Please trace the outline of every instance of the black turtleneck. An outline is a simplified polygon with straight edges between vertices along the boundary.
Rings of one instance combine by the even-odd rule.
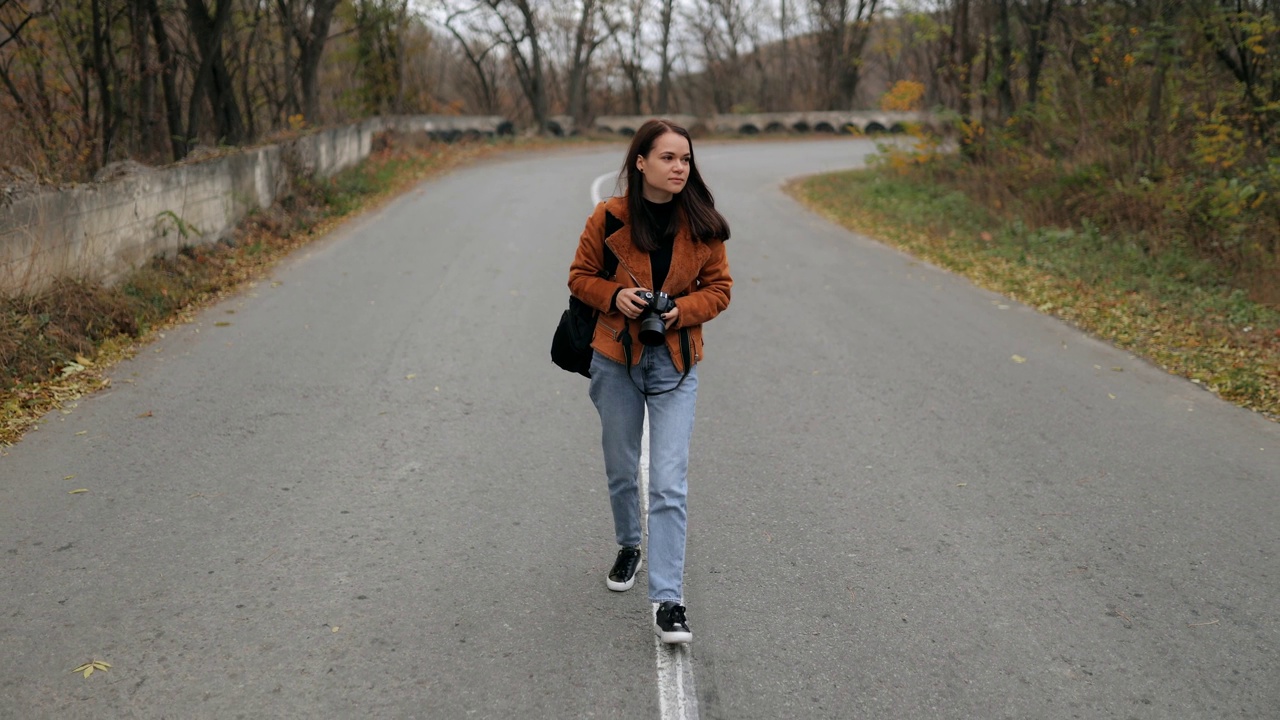
[[[651,290],[660,291],[670,268],[675,235],[669,229],[671,225],[672,215],[677,207],[673,197],[672,201],[660,204],[644,199],[644,205],[654,223],[654,227],[659,231],[655,234],[659,239],[659,248],[649,253],[654,286]]]

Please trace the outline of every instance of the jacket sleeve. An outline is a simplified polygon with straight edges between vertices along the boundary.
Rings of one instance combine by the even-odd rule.
[[[706,241],[711,253],[702,267],[696,281],[696,288],[685,296],[676,298],[675,302],[680,311],[679,320],[679,327],[690,327],[702,324],[714,318],[729,306],[732,282],[723,240]]]
[[[568,286],[571,294],[602,313],[610,312],[614,296],[623,286],[610,279],[605,279],[600,276],[604,269],[604,239],[606,210],[603,202],[597,205],[593,213],[588,219],[579,241],[579,245],[569,271]]]

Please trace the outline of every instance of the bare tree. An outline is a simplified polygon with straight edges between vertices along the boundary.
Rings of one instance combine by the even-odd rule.
[[[493,114],[498,108],[496,68],[491,56],[494,50],[502,46],[499,39],[487,34],[476,21],[476,15],[483,7],[483,3],[474,3],[462,8],[452,9],[441,24],[454,38],[472,70],[478,103],[482,112]]]
[[[863,50],[869,38],[873,20],[879,7],[879,0],[810,0],[811,14],[817,41],[820,93],[823,109],[838,110],[852,108],[860,77]]]
[[[625,23],[627,33],[615,32],[612,36],[615,42],[618,69],[622,72],[626,86],[629,114],[638,115],[643,112],[647,79],[647,75],[644,65],[644,30],[647,4],[645,0],[632,0],[626,8],[628,14]],[[624,22],[610,18],[609,23],[616,26]]]
[[[660,49],[660,64],[657,107],[657,113],[666,115],[670,112],[671,59],[670,55],[674,0],[662,0],[662,11],[660,17],[661,36]]]
[[[687,21],[696,34],[701,47],[705,69],[704,82],[717,112],[729,112],[743,104],[743,57],[754,44],[760,8],[758,0],[701,0],[689,9]]]
[[[296,82],[301,92],[301,104],[293,109],[299,111],[308,122],[316,123],[320,122],[318,75],[318,69],[328,37],[330,25],[339,0],[275,0],[282,34],[285,39],[284,58],[286,70],[287,97],[296,100],[293,91]],[[296,56],[292,48],[295,44],[297,48]]]
[[[574,33],[572,53],[569,60],[567,112],[579,126],[585,125],[588,113],[587,102],[588,76],[593,56],[601,44],[616,33],[617,27],[602,10],[600,0],[580,0],[581,5]]]
[[[538,15],[530,0],[485,0],[485,4],[492,12],[496,24],[497,36],[505,47],[531,111],[535,128],[539,134],[546,132],[548,126],[549,106],[544,64],[541,28]]]

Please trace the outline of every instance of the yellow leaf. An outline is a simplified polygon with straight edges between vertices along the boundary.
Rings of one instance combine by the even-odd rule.
[[[79,673],[84,671],[84,670],[92,665],[92,663],[85,663],[75,668],[71,672],[75,673]]]
[[[1027,361],[1024,357],[1014,354],[1011,359],[1015,362],[1021,364]]]
[[[406,375],[406,379],[410,380],[415,378],[417,374],[411,373]]]
[[[338,626],[334,626],[331,628],[333,633],[337,633],[339,631],[340,627]]]
[[[82,489],[77,489],[69,491],[69,494],[80,494],[88,492],[88,488],[80,488]]]
[[[92,361],[84,357],[83,355],[77,354],[75,358],[76,362],[81,365],[87,367],[91,367],[95,364]]]
[[[62,479],[66,480],[69,480],[74,478],[77,476],[73,474],[71,475],[66,476]]]
[[[93,661],[92,665],[98,669],[105,671],[109,669],[111,665],[105,662],[101,661]]]
[[[226,321],[220,321],[214,323],[215,327],[226,327],[231,325],[231,323]]]
[[[76,433],[76,436],[81,436],[86,435],[88,431],[80,431]]]
[[[95,669],[92,664],[88,665],[83,672],[83,678],[87,678],[93,673]]]
[[[1108,393],[1109,398],[1114,400],[1116,397],[1114,394]]]

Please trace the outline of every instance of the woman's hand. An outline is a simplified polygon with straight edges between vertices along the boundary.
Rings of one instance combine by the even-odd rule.
[[[679,318],[679,307],[674,305],[672,309],[667,313],[660,316],[665,322],[665,329],[669,330],[675,326]]]
[[[637,319],[647,306],[647,301],[642,298],[640,294],[646,292],[645,288],[638,287],[622,289],[616,297],[615,303],[619,311],[625,316],[631,319]]]
[[[622,289],[618,294],[615,303],[619,310],[628,318],[635,319],[648,307],[648,302],[640,295],[649,291],[640,287]],[[666,329],[671,329],[679,320],[679,308],[677,306],[668,312],[659,316],[664,321]]]

